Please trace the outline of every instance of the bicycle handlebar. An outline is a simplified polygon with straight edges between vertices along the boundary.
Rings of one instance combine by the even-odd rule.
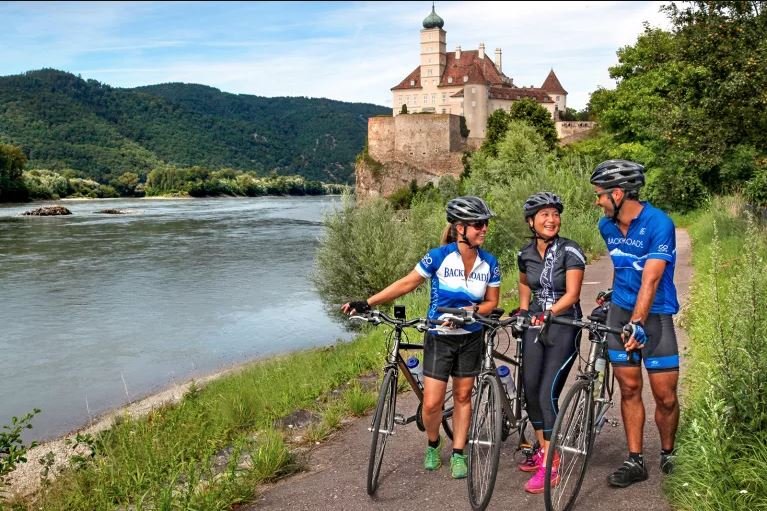
[[[620,336],[624,333],[623,329],[618,329],[593,321],[586,321],[569,318],[555,316],[549,311],[544,312],[544,325],[541,334],[544,334],[545,329],[551,324],[557,324],[576,327],[580,328],[584,328],[596,333],[601,333],[605,332],[614,334]]]
[[[356,315],[350,316],[350,320],[359,320],[364,321],[378,325],[382,323],[387,323],[399,328],[413,327],[422,332],[426,331],[428,328],[427,320],[423,318],[416,318],[409,320],[393,318],[390,316],[379,310],[373,309],[361,315]]]
[[[470,310],[462,308],[438,307],[436,312],[448,315],[440,319],[452,322],[459,326],[476,322],[490,327],[495,328],[510,326],[515,335],[519,334],[530,325],[526,319],[518,316],[500,319],[505,310],[497,308],[492,311],[491,315],[486,316]]]

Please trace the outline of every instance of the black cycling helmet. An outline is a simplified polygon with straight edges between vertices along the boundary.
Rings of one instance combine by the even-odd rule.
[[[549,207],[553,207],[557,209],[560,214],[564,211],[564,206],[561,200],[557,195],[550,192],[539,192],[530,196],[525,202],[523,206],[523,211],[525,219],[532,217],[540,210]]]
[[[598,186],[606,190],[610,189],[619,188],[628,191],[639,190],[645,183],[645,178],[644,173],[645,169],[643,165],[627,160],[608,160],[601,163],[596,167],[591,176],[590,181],[592,185]]]
[[[495,215],[483,199],[475,196],[462,196],[449,201],[446,206],[447,220],[449,223],[462,222],[471,222],[484,220],[488,220]]]

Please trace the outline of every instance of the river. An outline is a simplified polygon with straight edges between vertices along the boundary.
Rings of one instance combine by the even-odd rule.
[[[24,439],[49,439],[83,425],[100,414],[167,387],[236,364],[274,354],[330,344],[352,336],[328,317],[309,279],[322,227],[322,214],[339,204],[339,197],[178,199],[133,199],[61,201],[74,215],[54,217],[24,217],[19,214],[40,204],[0,205],[0,376],[0,426],[36,407],[42,409]],[[119,208],[129,214],[110,215],[97,212],[106,208]]]

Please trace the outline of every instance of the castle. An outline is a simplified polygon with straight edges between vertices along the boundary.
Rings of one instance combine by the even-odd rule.
[[[355,166],[357,200],[378,196],[388,197],[397,190],[414,182],[420,186],[430,183],[437,184],[444,175],[459,178],[464,169],[463,157],[466,151],[479,148],[485,137],[487,119],[496,109],[508,110],[515,101],[531,98],[547,109],[556,122],[566,109],[567,93],[552,69],[540,88],[516,86],[502,71],[501,49],[496,49],[494,62],[486,55],[484,44],[480,44],[478,50],[462,51],[459,45],[454,52],[447,53],[444,21],[433,9],[423,21],[423,28],[420,33],[420,65],[391,90],[393,115],[373,117],[368,120],[368,139],[366,151]],[[560,137],[576,135],[591,128],[591,123],[555,122]]]
[[[480,43],[478,50],[462,51],[459,45],[454,52],[446,52],[446,31],[442,29],[445,21],[437,15],[432,5],[432,11],[423,21],[420,36],[420,65],[392,89],[393,116],[403,113],[430,113],[453,114],[465,117],[470,138],[484,139],[488,115],[499,109],[508,110],[515,101],[530,97],[547,109],[555,121],[560,120],[560,114],[566,110],[567,91],[563,88],[552,68],[540,88],[516,86],[511,78],[507,77],[502,70],[502,49],[496,48],[494,61],[486,54],[484,43]]]

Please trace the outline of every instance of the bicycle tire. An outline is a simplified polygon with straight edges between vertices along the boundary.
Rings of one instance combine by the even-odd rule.
[[[453,440],[452,421],[453,411],[452,398],[450,398],[449,404],[446,398],[445,406],[442,413],[443,417],[441,423],[444,431],[448,439]],[[423,422],[423,404],[419,403],[416,412],[416,416],[415,420],[417,428],[422,432],[427,431]]]
[[[499,383],[494,374],[485,374],[481,378],[473,404],[472,420],[469,431],[468,456],[469,461],[467,478],[470,504],[475,511],[480,511],[486,508],[491,499],[497,474],[501,444],[502,424],[502,409],[501,405],[502,393]]]
[[[367,493],[372,496],[377,489],[381,466],[388,437],[393,433],[396,398],[397,372],[395,368],[391,367],[385,372],[371,426],[372,435],[367,476]]]
[[[582,484],[592,449],[594,436],[593,419],[594,401],[592,391],[593,382],[578,379],[571,388],[564,399],[553,428],[549,449],[546,459],[546,472],[544,486],[544,502],[547,511],[567,511],[573,509]],[[559,454],[558,480],[552,486],[553,461],[556,454]]]

